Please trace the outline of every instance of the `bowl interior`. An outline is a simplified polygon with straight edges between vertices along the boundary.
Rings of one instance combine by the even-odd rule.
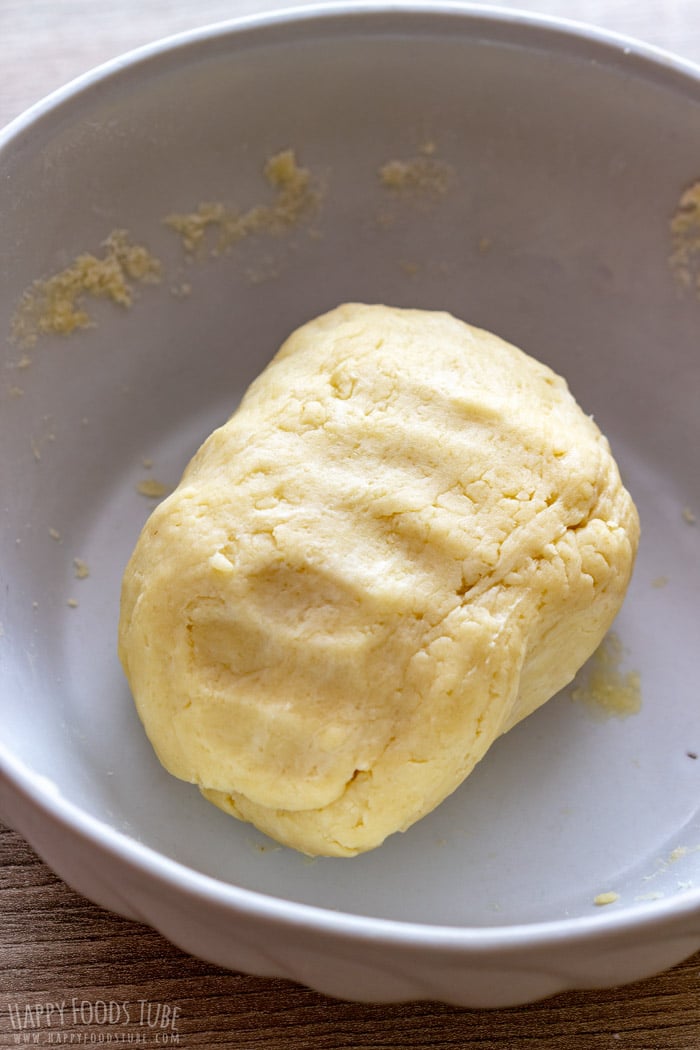
[[[700,517],[698,300],[680,291],[669,265],[669,221],[683,188],[699,174],[700,85],[646,59],[520,20],[415,14],[338,16],[207,34],[84,86],[16,132],[0,155],[3,368],[0,413],[2,459],[0,653],[3,738],[16,754],[83,809],[168,856],[227,882],[332,909],[422,922],[490,926],[591,914],[598,892],[617,891],[616,908],[641,908],[700,882],[700,744],[696,673],[700,584]],[[114,651],[121,572],[153,503],[136,489],[148,477],[173,487],[198,443],[230,414],[247,385],[297,324],[348,299],[445,310],[509,339],[566,376],[577,399],[606,431],[641,513],[643,538],[633,584],[615,629],[623,645],[622,672],[639,671],[643,703],[638,715],[601,718],[565,691],[496,744],[466,783],[431,816],[371,854],[350,861],[304,858],[225,816],[161,769],[141,729]],[[28,350],[6,338],[22,291],[92,251],[117,227],[163,262],[160,285],[140,284],[130,310],[101,299],[85,302],[95,326],[68,336],[44,335]],[[214,255],[216,230],[208,229],[205,251],[188,260],[179,236],[162,221],[208,201],[246,210],[275,196],[261,173],[267,158],[288,147],[318,180],[323,201],[316,213],[282,231],[263,230]],[[426,177],[405,191],[385,185],[377,173],[391,160],[407,160]],[[76,578],[75,558],[89,566],[88,578]]]

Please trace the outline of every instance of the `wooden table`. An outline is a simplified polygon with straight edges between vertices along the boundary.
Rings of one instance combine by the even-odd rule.
[[[283,980],[262,979],[225,971],[182,954],[152,930],[109,914],[75,894],[55,877],[16,833],[0,827],[0,1047],[18,1045],[18,1016],[35,1045],[48,1045],[81,1033],[86,1044],[106,1045],[107,1025],[82,1026],[82,1021],[125,1002],[130,1003],[133,1041],[144,1045],[177,1045],[187,1047],[286,1048],[478,1048],[482,1050],[700,1050],[700,953],[668,973],[620,990],[569,993],[523,1008],[495,1011],[468,1011],[426,1002],[398,1005],[362,1005],[337,1002]],[[277,5],[275,0],[113,0],[0,0],[0,125],[64,81],[125,50],[176,31]],[[521,0],[519,7],[590,22],[637,37],[700,62],[700,0]],[[54,1012],[52,1028],[36,1013],[35,1004],[66,1001],[63,1026]],[[157,1011],[170,1022],[164,1028],[147,1026]],[[70,1024],[72,1009],[77,1009],[79,1024]]]

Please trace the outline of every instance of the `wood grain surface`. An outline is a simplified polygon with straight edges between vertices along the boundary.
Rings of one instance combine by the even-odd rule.
[[[392,1005],[364,1005],[336,1001],[289,982],[231,973],[183,954],[151,929],[111,915],[80,897],[56,878],[16,833],[0,827],[0,1047],[23,1045],[176,1045],[185,1047],[290,1048],[474,1048],[492,1050],[700,1050],[700,953],[666,974],[621,989],[569,993],[526,1007],[495,1011],[462,1010],[427,1002]],[[100,5],[93,0],[0,0],[0,125],[64,82],[114,55],[164,35],[280,4],[270,0],[117,0]],[[593,23],[631,35],[700,62],[700,0],[523,0],[516,6]]]
[[[2,899],[2,925],[0,933],[0,1047],[20,1045],[15,1037],[25,1031],[42,1035],[41,1045],[49,1045],[46,1017],[37,1017],[35,1004],[65,1003],[62,1026],[56,1013],[52,1018],[54,1033],[76,1036],[73,1046],[121,1033],[146,1039],[141,1045],[177,1045],[187,1048],[213,1046],[265,1050],[313,1048],[472,1048],[482,1050],[696,1050],[700,1045],[700,955],[662,976],[612,991],[566,993],[526,1007],[494,1011],[465,1010],[428,1002],[393,1005],[355,1004],[331,999],[290,982],[231,973],[183,954],[151,929],[111,915],[72,892],[46,868],[16,833],[0,831],[0,892]],[[177,1009],[176,1027],[148,1028],[162,1005]],[[94,1024],[108,1003],[120,1004],[119,1017],[113,1006],[114,1023]],[[155,1042],[157,1036],[178,1036],[178,1041]],[[125,1023],[124,1002],[129,1004],[129,1023]]]

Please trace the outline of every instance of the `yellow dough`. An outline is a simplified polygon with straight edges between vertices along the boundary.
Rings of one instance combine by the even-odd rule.
[[[512,346],[445,313],[352,304],[342,306],[296,330],[247,393],[237,412],[204,443],[187,468],[179,486],[150,516],[124,575],[120,627],[120,656],[148,735],[163,765],[176,776],[197,784],[212,803],[305,853],[347,856],[370,849],[427,814],[464,780],[495,739],[565,686],[598,645],[622,603],[633,565],[639,533],[637,513],[602,434],[571,397],[564,379]]]

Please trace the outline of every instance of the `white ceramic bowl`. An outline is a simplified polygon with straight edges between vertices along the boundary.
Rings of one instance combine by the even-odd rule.
[[[699,302],[681,293],[669,267],[669,221],[684,186],[699,175],[700,77],[690,66],[616,37],[520,14],[442,5],[351,5],[248,19],[195,32],[138,51],[80,79],[15,121],[0,139],[0,259],[3,335],[24,289],[98,246],[113,228],[126,228],[164,262],[161,286],[143,286],[130,311],[106,301],[88,304],[96,326],[70,336],[43,336],[24,362],[21,347],[3,341],[1,424],[1,812],[69,884],[105,907],[152,924],[186,950],[228,967],[293,978],[336,996],[372,1000],[430,997],[467,1005],[510,1005],[568,988],[626,982],[671,965],[700,946],[700,727],[697,692],[700,531],[684,508],[700,515]],[[642,515],[643,539],[634,581],[617,626],[628,668],[641,674],[643,707],[630,719],[598,719],[566,692],[501,740],[460,790],[427,819],[363,858],[311,862],[224,815],[160,768],[141,730],[115,654],[120,576],[150,505],[134,488],[148,475],[172,485],[199,442],[230,413],[244,389],[293,327],[344,299],[444,309],[507,337],[567,376],[576,395],[608,434]],[[179,239],[161,220],[207,200],[247,206],[269,194],[259,174],[266,157],[288,146],[325,182],[323,210],[311,222],[283,236],[248,238],[229,254],[185,263]],[[428,153],[454,169],[447,193],[392,194],[376,176],[384,161]],[[88,562],[90,577],[75,579],[73,558]],[[607,890],[620,898],[605,908],[592,902]]]

